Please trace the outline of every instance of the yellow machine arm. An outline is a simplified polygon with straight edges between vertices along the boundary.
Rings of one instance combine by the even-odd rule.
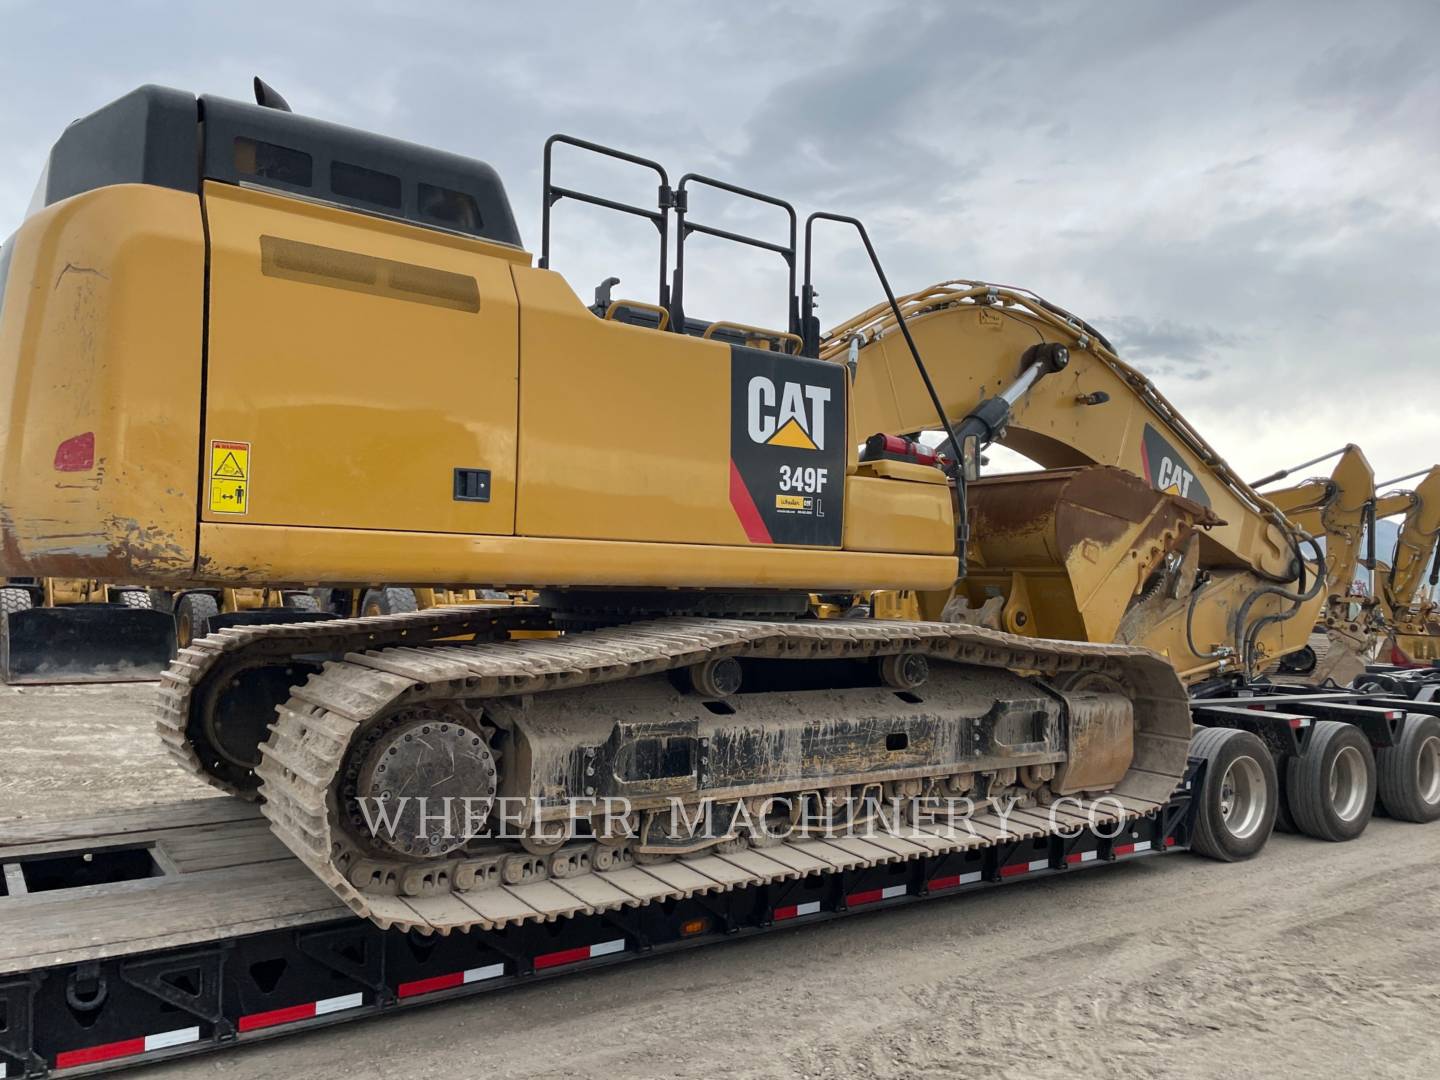
[[[1292,487],[1267,493],[1267,498],[1284,512],[1291,521],[1312,535],[1325,535],[1327,583],[1332,604],[1348,595],[1358,569],[1365,560],[1363,547],[1366,528],[1375,494],[1374,472],[1361,450],[1352,443],[1337,451],[1307,464],[1339,457],[1330,477],[1314,477]]]
[[[1311,657],[1294,656],[1282,673],[1303,676],[1306,682],[1321,682],[1328,678],[1345,685],[1362,672],[1381,626],[1376,588],[1373,553],[1364,549],[1366,534],[1377,518],[1374,472],[1361,450],[1351,443],[1336,451],[1311,460],[1293,469],[1280,471],[1253,484],[1256,488],[1322,461],[1338,458],[1330,476],[1311,478],[1295,486],[1266,494],[1295,524],[1313,535],[1323,535],[1326,543],[1327,601],[1322,624],[1316,628],[1324,633],[1311,643]],[[1352,587],[1361,565],[1369,569],[1369,585],[1364,595],[1355,595]]]
[[[1393,614],[1421,605],[1422,589],[1427,582],[1434,588],[1440,564],[1436,559],[1437,540],[1440,536],[1440,466],[1435,466],[1423,474],[1424,478],[1413,491],[1395,493],[1388,497],[1393,500],[1405,499],[1409,503],[1398,535],[1390,572],[1382,578],[1382,595]],[[1377,516],[1381,516],[1381,508],[1377,506]]]
[[[963,590],[974,607],[1004,597],[1003,629],[1043,636],[1129,641],[1156,647],[1192,678],[1266,662],[1304,647],[1326,597],[1300,547],[1312,538],[1242,479],[1144,375],[1125,363],[1093,328],[1027,291],[951,280],[899,299],[902,315],[925,360],[947,416],[959,420],[996,395],[1010,400],[1009,416],[992,437],[1043,466],[1047,474],[985,480],[970,486],[973,534],[979,538]],[[873,307],[828,333],[820,355],[849,361],[853,370],[855,431],[909,434],[936,427],[934,406],[914,370],[888,305]],[[1026,349],[1048,341],[1068,347],[1069,364],[1014,393]]]

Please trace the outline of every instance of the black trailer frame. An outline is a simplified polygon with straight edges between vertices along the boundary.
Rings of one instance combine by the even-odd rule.
[[[215,932],[213,939],[163,950],[112,955],[0,975],[0,1076],[86,1075],[221,1049],[319,1027],[813,923],[1188,849],[1191,843],[1195,802],[1191,795],[1204,784],[1205,761],[1192,758],[1185,779],[1169,802],[1144,817],[1052,835],[851,870],[840,870],[572,918],[441,936],[385,930],[349,914],[252,933]],[[86,840],[47,853],[54,879],[73,875],[75,888],[94,888],[95,864],[79,856],[96,848]]]

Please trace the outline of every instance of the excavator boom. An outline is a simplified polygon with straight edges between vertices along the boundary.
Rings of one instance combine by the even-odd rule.
[[[829,332],[820,355],[853,360],[856,430],[911,434],[936,427],[930,391],[905,363],[899,330],[902,322],[924,355],[945,414],[968,431],[979,431],[1041,465],[1047,473],[985,479],[969,486],[968,500],[977,547],[958,590],[965,607],[949,614],[1024,634],[1144,644],[1163,652],[1190,679],[1250,670],[1304,647],[1326,596],[1317,546],[1275,504],[1246,484],[1146,377],[1122,361],[1104,338],[1086,323],[1026,291],[952,280],[899,299],[900,319],[886,306],[876,306]],[[1023,360],[1037,344],[1068,349],[1068,362],[1059,370],[1025,382]],[[973,468],[979,449],[968,445],[959,452]],[[1003,599],[1001,612],[978,615]]]

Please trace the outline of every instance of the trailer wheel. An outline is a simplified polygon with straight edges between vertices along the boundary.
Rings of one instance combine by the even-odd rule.
[[[1393,746],[1380,749],[1376,756],[1379,801],[1390,817],[1405,821],[1425,823],[1440,819],[1440,717],[1411,713],[1405,718],[1398,740]]]
[[[1192,737],[1190,753],[1207,761],[1206,779],[1199,796],[1192,849],[1203,856],[1228,862],[1250,859],[1265,845],[1273,829],[1278,805],[1279,784],[1274,761],[1265,745],[1254,733],[1228,728],[1202,728]]]
[[[17,612],[31,609],[34,605],[29,591],[22,588],[6,587],[0,589],[0,615],[7,615]]]
[[[213,597],[206,593],[190,592],[182,596],[175,609],[177,643],[179,648],[186,648],[196,639],[208,633],[210,619],[219,614],[218,605]]]
[[[152,597],[145,590],[137,589],[127,589],[118,593],[118,602],[125,607],[140,609],[153,609]]]
[[[1299,831],[1312,837],[1335,842],[1354,839],[1364,831],[1373,813],[1376,788],[1376,761],[1369,741],[1357,727],[1338,721],[1317,721],[1305,751],[1287,762],[1287,786],[1290,812]]]
[[[284,594],[283,600],[285,609],[302,611],[317,612],[321,610],[319,601],[313,596],[307,592],[293,592]]]
[[[361,607],[361,614],[366,617],[418,611],[418,604],[414,591],[408,588],[391,587],[368,590],[364,595]]]

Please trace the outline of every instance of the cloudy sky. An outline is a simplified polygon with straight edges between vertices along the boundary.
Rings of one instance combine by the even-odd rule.
[[[50,144],[66,123],[145,81],[245,99],[258,72],[301,112],[487,159],[506,179],[526,243],[538,248],[540,146],[556,130],[622,146],[665,163],[672,175],[695,170],[867,220],[897,288],[960,276],[1026,286],[1094,321],[1250,477],[1355,440],[1366,449],[1381,480],[1440,460],[1440,49],[1440,2],[1172,2],[934,3],[784,2],[424,3],[359,0],[330,4],[53,3],[0,0],[0,236],[19,223]],[[556,264],[586,298],[601,276],[620,275],[625,296],[654,297],[654,242],[649,227],[564,205],[556,213]],[[784,284],[773,263],[696,243],[690,312],[777,324]],[[837,321],[877,297],[866,267],[838,235],[816,249],[825,322]],[[635,201],[653,199],[652,179],[559,157],[556,180]],[[763,232],[778,227],[773,217],[707,200],[703,218]]]

